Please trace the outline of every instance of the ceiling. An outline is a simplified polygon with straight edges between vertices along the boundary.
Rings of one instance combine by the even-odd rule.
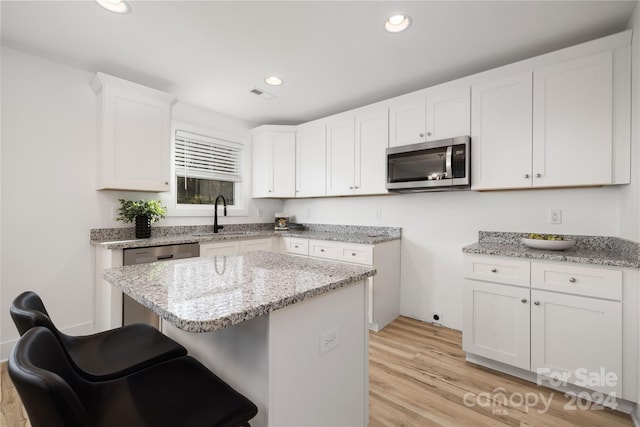
[[[105,11],[92,1],[2,1],[0,3],[2,44],[93,72],[99,71],[172,93],[181,101],[256,124],[297,124],[361,106],[547,52],[624,30],[638,1],[246,1],[130,1],[133,10],[124,16]],[[385,18],[397,13],[409,14],[413,23],[405,33],[391,34],[383,30]],[[268,87],[263,79],[272,74],[282,77],[285,83],[278,87]],[[267,100],[250,93],[255,87],[275,95],[275,99]]]

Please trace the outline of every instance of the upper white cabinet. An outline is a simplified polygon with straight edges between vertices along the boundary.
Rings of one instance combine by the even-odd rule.
[[[386,149],[388,145],[388,111],[386,107],[377,107],[358,110],[354,115],[343,115],[327,123],[327,195],[381,194],[388,193],[385,187],[386,179]]]
[[[532,75],[530,72],[481,85],[474,85],[472,89],[472,126],[471,137],[472,189],[523,188],[531,186],[532,148]]]
[[[389,106],[390,133],[389,146],[398,146],[442,139],[470,134],[470,90],[468,86],[459,87],[440,87],[411,94],[398,98]]]
[[[470,88],[467,86],[456,88],[440,88],[427,91],[426,104],[426,141],[432,141],[461,136],[470,134],[471,121],[470,102]]]
[[[353,194],[354,186],[355,136],[355,118],[352,115],[340,117],[327,123],[327,164],[326,185],[327,195],[340,195]]]
[[[426,111],[425,96],[423,92],[406,95],[393,101],[389,108],[389,146],[399,146],[423,142],[426,142]]]
[[[591,185],[611,184],[612,177],[612,51],[608,51],[534,71],[533,94],[533,181],[535,186],[549,187],[556,186]]]
[[[386,194],[386,148],[388,148],[388,137],[389,121],[387,108],[377,108],[362,110],[357,113],[355,120],[355,143],[354,176],[354,194]]]
[[[477,190],[605,185],[616,183],[614,168],[613,95],[614,91],[612,50],[571,60],[492,82],[474,85],[472,89],[472,189]]]
[[[98,176],[97,189],[109,189],[158,192],[169,191],[171,147],[170,130],[171,104],[176,97],[166,93],[98,72],[89,84],[97,95],[98,131]]]
[[[296,137],[295,130],[281,127],[277,130],[272,127],[267,126],[254,129],[253,138],[253,150],[252,154],[253,162],[252,187],[253,197],[257,198],[278,197],[295,197],[295,161]]]
[[[326,195],[326,127],[324,123],[315,123],[311,125],[298,127],[296,134],[296,197],[317,197]]]

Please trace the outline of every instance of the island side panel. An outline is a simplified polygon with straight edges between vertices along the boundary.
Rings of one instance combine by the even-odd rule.
[[[166,321],[162,322],[162,332],[177,341],[187,348],[189,354],[198,360],[236,390],[251,400],[258,408],[258,413],[251,423],[251,427],[266,427],[268,415],[268,382],[269,378],[268,332],[268,316],[260,316],[226,328],[210,332],[198,333],[184,332]]]
[[[367,288],[363,280],[354,284],[269,314],[269,368],[270,372],[269,393],[269,426],[287,427],[312,426],[340,426],[359,427],[368,425],[368,347]],[[321,341],[331,339],[333,331],[336,343],[335,347],[323,353]]]

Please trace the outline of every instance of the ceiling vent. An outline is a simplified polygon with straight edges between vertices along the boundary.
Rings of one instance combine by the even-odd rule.
[[[250,92],[264,99],[269,100],[275,98],[275,95],[268,93],[262,90],[257,88],[253,88]]]

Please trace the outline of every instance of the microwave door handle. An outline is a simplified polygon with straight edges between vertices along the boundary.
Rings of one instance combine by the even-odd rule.
[[[453,179],[452,166],[452,155],[453,147],[448,145],[446,153],[445,168],[445,177],[449,179]]]

